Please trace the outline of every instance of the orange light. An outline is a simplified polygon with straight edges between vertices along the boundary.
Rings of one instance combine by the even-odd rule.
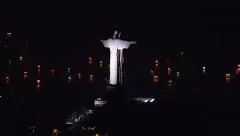
[[[36,88],[39,89],[40,87],[40,80],[37,80],[36,83]]]
[[[40,84],[40,80],[37,80],[37,84]]]
[[[60,132],[58,129],[53,129],[52,131],[52,135],[54,136],[58,136]]]

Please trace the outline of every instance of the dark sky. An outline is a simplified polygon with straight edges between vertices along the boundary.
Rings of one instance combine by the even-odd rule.
[[[200,2],[165,0],[158,2],[114,2],[110,3],[104,2],[79,2],[50,0],[42,1],[28,1],[8,1],[1,4],[1,32],[12,31],[18,35],[19,39],[31,39],[35,46],[43,48],[57,48],[61,47],[74,48],[79,45],[84,48],[88,48],[97,45],[100,39],[104,39],[112,35],[114,30],[117,29],[123,33],[122,38],[125,39],[138,41],[138,49],[151,49],[171,47],[178,48],[188,47],[193,48],[200,48],[205,47],[209,48],[222,47],[237,47],[240,43],[238,39],[240,35],[239,19],[239,9],[234,3],[206,2],[204,1]]]

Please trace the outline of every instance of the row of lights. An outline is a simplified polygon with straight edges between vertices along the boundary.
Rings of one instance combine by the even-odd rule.
[[[156,85],[159,81],[159,77],[158,73],[154,73],[154,72],[152,69],[150,72],[153,78],[152,79],[153,83],[156,83]],[[229,83],[232,78],[230,73],[226,73],[225,75],[226,83]],[[160,61],[156,60],[154,62],[154,67],[156,71],[159,71],[160,65],[159,66],[159,62]],[[238,64],[237,67],[235,75],[238,75],[236,76],[240,75],[240,64]],[[171,76],[172,72],[172,68],[170,67],[167,68],[167,73],[169,77]],[[202,74],[205,75],[206,73],[206,66],[202,66]],[[169,87],[171,87],[173,83],[172,79],[171,81],[170,79],[168,82]],[[180,71],[179,73],[177,70],[176,75],[176,77],[179,78],[181,77]]]

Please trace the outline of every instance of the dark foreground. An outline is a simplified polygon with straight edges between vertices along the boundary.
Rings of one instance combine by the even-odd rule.
[[[106,97],[111,101],[104,107],[96,110],[90,122],[98,127],[102,132],[106,133],[110,136],[123,135],[194,135],[239,135],[240,132],[238,131],[240,118],[239,114],[240,94],[236,88],[225,89],[215,88],[206,85],[192,90],[189,89],[179,88],[164,90],[153,88],[144,91],[156,92],[151,96],[156,98],[156,102],[146,104],[128,100],[128,98],[134,97],[137,93],[127,93],[133,90],[119,90]],[[40,136],[46,136],[51,135],[52,128],[57,128],[61,131],[60,135],[79,135],[78,131],[72,132],[66,129],[65,120],[71,113],[80,109],[85,106],[92,108],[94,98],[101,95],[106,95],[100,87],[93,87],[90,85],[83,85],[80,87],[63,85],[59,87],[53,86],[48,86],[37,91],[33,88],[22,86],[21,88],[13,87],[4,87],[1,93],[0,121],[0,135],[31,135],[31,126],[35,126],[35,133]]]

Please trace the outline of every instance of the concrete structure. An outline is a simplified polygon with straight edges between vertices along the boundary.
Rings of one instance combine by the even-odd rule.
[[[115,32],[113,38],[110,38],[106,40],[101,40],[104,46],[105,47],[110,49],[110,71],[109,84],[111,85],[115,85],[122,84],[122,72],[123,54],[123,49],[128,49],[131,44],[135,44],[137,42],[131,41],[127,41],[119,39],[121,35],[121,33],[117,34],[119,33],[116,31]],[[118,34],[118,38],[117,36]]]

